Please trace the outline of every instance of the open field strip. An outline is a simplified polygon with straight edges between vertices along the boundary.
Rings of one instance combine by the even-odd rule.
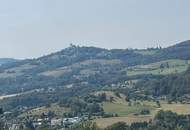
[[[146,121],[148,122],[151,118],[152,120],[152,116],[128,116],[126,117],[119,117],[105,118],[96,119],[94,120],[100,128],[104,128],[118,122],[124,122],[129,125],[134,122],[142,122]]]
[[[34,89],[36,90],[32,90],[24,92],[13,94],[8,95],[4,95],[0,96],[0,100],[7,99],[5,98],[10,98],[22,95],[27,94],[33,93],[34,92],[38,90],[39,89]]]

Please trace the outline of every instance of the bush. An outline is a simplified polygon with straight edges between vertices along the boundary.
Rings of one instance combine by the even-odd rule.
[[[116,123],[108,127],[106,130],[129,130],[129,126],[127,126],[125,122],[120,122]]]
[[[150,114],[150,110],[148,109],[145,109],[141,110],[140,114],[142,115],[146,115]]]

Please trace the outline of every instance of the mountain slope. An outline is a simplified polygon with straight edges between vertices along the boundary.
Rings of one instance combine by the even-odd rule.
[[[175,59],[173,58],[178,59],[190,59],[190,50],[189,52],[190,48],[190,40],[182,42],[170,47],[166,48],[163,49],[156,54],[158,58],[159,57],[162,57],[170,59]]]
[[[61,51],[45,56],[35,59],[24,60],[10,63],[0,67],[0,93],[14,93],[18,92],[31,90],[35,89],[52,87],[57,88],[61,88],[70,85],[74,87],[86,87],[97,88],[125,82],[126,81],[136,80],[142,78],[146,75],[155,74],[153,73],[140,73],[137,75],[128,75],[129,70],[135,66],[144,65],[149,65],[149,66],[153,63],[160,63],[156,66],[160,67],[159,71],[163,71],[163,66],[167,70],[168,61],[172,60],[182,62],[178,59],[181,59],[185,66],[188,66],[188,61],[185,60],[190,60],[190,41],[186,41],[170,47],[161,49],[162,48],[149,49],[145,50],[119,49],[115,49],[109,50],[100,48],[90,47],[86,47],[72,46]],[[178,63],[172,61],[172,66],[178,67]],[[185,71],[187,67],[184,67],[184,70],[175,73],[177,73]],[[169,72],[165,74],[170,74],[174,71]],[[145,69],[155,69],[149,67]],[[144,54],[141,52],[147,52]],[[160,75],[159,73],[156,75]]]

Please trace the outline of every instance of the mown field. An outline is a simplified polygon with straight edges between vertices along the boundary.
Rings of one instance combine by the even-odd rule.
[[[134,122],[142,122],[147,121],[147,122],[151,119],[153,118],[150,116],[127,116],[125,117],[119,117],[105,118],[96,119],[94,120],[100,128],[104,128],[118,122],[125,122],[126,124],[130,124]]]
[[[127,103],[121,104],[106,102],[104,103],[103,104],[103,108],[105,112],[110,113],[114,113],[121,117],[128,116],[126,115],[132,114],[139,113],[142,111],[140,110],[147,109],[152,110],[155,108],[152,106],[137,104],[136,104],[129,106]]]

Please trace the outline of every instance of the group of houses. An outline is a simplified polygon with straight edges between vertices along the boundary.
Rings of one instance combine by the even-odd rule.
[[[82,121],[84,121],[84,119],[79,117],[75,117],[71,118],[54,118],[49,120],[48,118],[44,120],[45,119],[40,119],[40,118],[33,121],[32,122],[32,126],[33,124],[34,128],[41,126],[44,122],[48,124],[47,125],[53,126],[54,127],[58,126],[62,128],[64,128],[68,126],[80,123]],[[7,130],[18,130],[21,126],[21,124],[19,123],[9,123],[7,122],[4,129]],[[24,125],[21,127],[25,127]]]
[[[58,118],[51,118],[47,116],[43,117],[45,118],[36,118],[32,117],[29,119],[28,120],[33,127],[35,128],[40,127],[40,126],[45,124],[46,125],[54,127],[64,128],[72,125],[77,124],[83,121],[87,120],[87,117],[80,117],[64,118],[59,117],[61,118],[56,117]],[[17,130],[21,128],[25,128],[26,126],[26,122],[21,121],[17,120],[6,120],[5,115],[4,117],[4,122],[6,122],[4,128],[6,130]]]

